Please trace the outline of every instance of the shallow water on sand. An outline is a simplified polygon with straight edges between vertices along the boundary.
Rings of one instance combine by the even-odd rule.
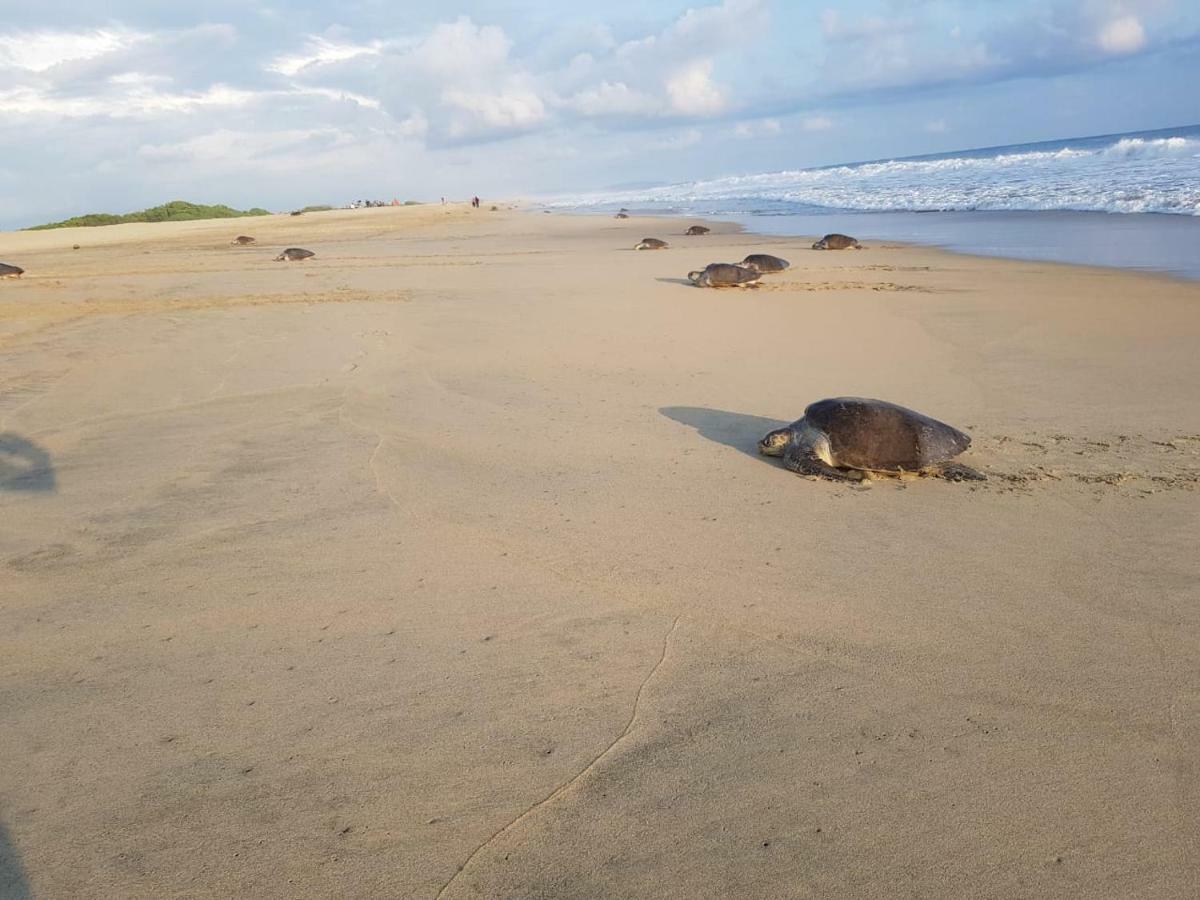
[[[984,212],[906,212],[724,217],[755,233],[779,235],[817,235],[839,230],[865,240],[896,240],[937,246],[960,252],[1000,257],[1114,267],[1164,273],[1178,277],[1200,280],[1200,218],[1157,214],[1114,214],[1087,212],[990,211]]]

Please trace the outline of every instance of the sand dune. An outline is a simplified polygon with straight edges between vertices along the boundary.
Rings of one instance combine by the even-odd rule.
[[[716,222],[701,244],[673,238],[682,224],[431,206],[245,220],[0,235],[0,256],[29,272],[0,288],[0,894],[42,897],[934,897],[1195,897],[1200,853],[1200,564],[1195,549],[1200,516],[1200,285],[1112,271],[972,258],[892,245],[838,255],[807,250],[812,239],[761,239]],[[754,451],[757,438],[829,395],[883,396],[970,430],[975,442],[963,459],[990,475],[981,485],[904,478],[851,486],[796,477]],[[760,250],[794,264],[755,290],[700,290],[685,283],[688,270]],[[667,252],[627,252],[645,234],[673,240]],[[317,251],[308,263],[272,262],[285,245]],[[259,238],[254,248],[228,246],[242,232]]]

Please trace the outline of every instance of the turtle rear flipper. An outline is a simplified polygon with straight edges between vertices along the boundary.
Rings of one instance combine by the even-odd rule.
[[[927,474],[954,482],[971,481],[987,481],[987,476],[975,469],[960,463],[948,462],[932,466],[927,470]]]

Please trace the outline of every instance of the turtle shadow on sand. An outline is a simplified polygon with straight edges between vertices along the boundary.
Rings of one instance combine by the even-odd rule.
[[[690,287],[694,286],[688,279],[684,278],[655,277],[655,280],[662,283],[674,284],[686,286]]]
[[[766,433],[784,427],[789,423],[776,419],[702,407],[668,406],[659,409],[660,414],[679,423],[693,428],[704,438],[735,449],[747,455],[766,462],[774,462],[760,455],[757,442]]]
[[[0,490],[48,492],[55,491],[57,486],[56,477],[49,453],[28,440],[10,432],[0,433]]]

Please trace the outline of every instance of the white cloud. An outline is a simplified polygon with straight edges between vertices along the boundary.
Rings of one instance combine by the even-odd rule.
[[[377,99],[353,92],[334,88],[315,87],[307,88],[300,87],[289,90],[270,92],[270,96],[280,97],[293,96],[301,96],[318,97],[339,102],[348,102],[367,109],[382,110],[382,104]]]
[[[202,92],[188,94],[160,91],[152,86],[156,79],[133,75],[117,83],[128,89],[115,96],[84,97],[60,96],[28,87],[22,87],[0,92],[0,106],[10,112],[25,114],[42,114],[74,118],[102,116],[114,118],[149,118],[161,113],[179,113],[205,107],[239,107],[247,105],[260,95],[255,92],[237,89],[226,85],[215,85]]]
[[[677,43],[694,48],[700,46],[707,50],[719,45],[731,33],[743,33],[752,34],[767,24],[767,4],[762,0],[726,0],[718,5],[696,8],[690,8],[665,31],[663,36],[666,43],[671,44]]]
[[[883,16],[847,14],[831,8],[822,15],[826,55],[821,75],[813,84],[819,94],[828,97],[875,91],[975,83],[988,83],[1088,69],[1112,57],[1143,52],[1170,34],[1172,11],[1181,5],[1174,0],[1055,0],[1045,3],[1012,4],[1005,15],[958,17],[954,5],[965,11],[966,1],[951,5],[896,0],[888,5],[894,14]],[[853,63],[848,65],[846,41],[855,41]],[[1174,31],[1181,39],[1190,33],[1183,24],[1176,21]]]
[[[628,84],[659,101],[655,107],[645,103],[644,116],[710,117],[728,112],[732,105],[729,100],[731,86],[718,84],[713,78],[716,58],[753,55],[756,41],[744,38],[759,35],[768,25],[768,4],[763,0],[725,0],[721,3],[689,9],[660,32],[624,42],[604,58],[593,60],[587,74],[605,73],[606,80]]]
[[[485,91],[476,92],[453,89],[445,91],[442,96],[447,105],[469,115],[465,118],[458,118],[451,122],[448,132],[452,138],[472,134],[480,124],[489,129],[501,130],[524,129],[541,122],[546,118],[545,105],[539,96],[531,90],[519,88],[501,92]]]
[[[266,70],[293,77],[310,67],[326,65],[347,60],[366,55],[379,55],[382,44],[378,41],[367,44],[336,43],[320,37],[312,37],[307,42],[303,50],[297,54],[278,56],[265,65]]]
[[[652,115],[661,110],[662,104],[646,93],[632,89],[623,82],[602,81],[599,85],[577,92],[565,101],[567,106],[586,116],[639,115]]]
[[[400,120],[423,123],[412,131],[427,135],[434,141],[461,141],[519,134],[550,120],[552,95],[522,61],[511,58],[512,40],[498,26],[480,25],[465,16],[448,23],[438,24],[421,39],[389,42],[381,51],[381,59],[364,62],[371,66],[370,79],[377,84],[384,109]]]
[[[1136,52],[1144,48],[1147,41],[1144,28],[1136,16],[1126,15],[1109,22],[1102,28],[1097,37],[1097,42],[1103,51],[1109,54],[1122,55]]]
[[[203,162],[218,161],[235,165],[244,165],[264,156],[271,156],[301,147],[309,147],[316,141],[332,144],[347,142],[350,137],[334,129],[321,128],[317,129],[270,131],[262,132],[221,129],[180,142],[154,145],[149,143],[138,148],[137,153],[139,157],[151,162]]]
[[[734,127],[734,136],[741,139],[747,139],[763,135],[774,135],[782,132],[782,124],[777,120],[772,118],[739,122]]]
[[[422,109],[416,109],[412,114],[399,122],[395,129],[395,133],[401,137],[422,139],[427,135],[429,128],[428,119]]]
[[[119,90],[115,93],[91,96],[62,96],[32,87],[21,87],[0,91],[0,107],[12,112],[29,115],[47,115],[68,118],[106,117],[116,119],[151,119],[170,114],[184,114],[207,108],[237,109],[280,99],[310,97],[351,103],[365,108],[379,109],[381,104],[376,100],[349,92],[322,88],[296,88],[281,90],[252,91],[221,84],[214,85],[202,91],[187,93],[160,89],[169,78],[133,72],[113,76],[106,81]]]
[[[495,26],[478,26],[467,16],[460,16],[455,22],[439,24],[407,54],[410,61],[428,75],[452,82],[458,82],[467,79],[485,78],[510,67],[509,53],[512,43],[502,28]]]
[[[666,88],[672,109],[681,114],[699,116],[714,115],[723,111],[726,106],[726,100],[723,90],[712,81],[713,60],[703,59],[689,64],[669,77],[666,83]]]
[[[121,29],[99,29],[93,31],[75,33],[60,31],[12,32],[0,37],[0,68],[20,69],[30,72],[44,72],[62,63],[95,59],[128,48],[141,41],[148,40],[149,34]]]

